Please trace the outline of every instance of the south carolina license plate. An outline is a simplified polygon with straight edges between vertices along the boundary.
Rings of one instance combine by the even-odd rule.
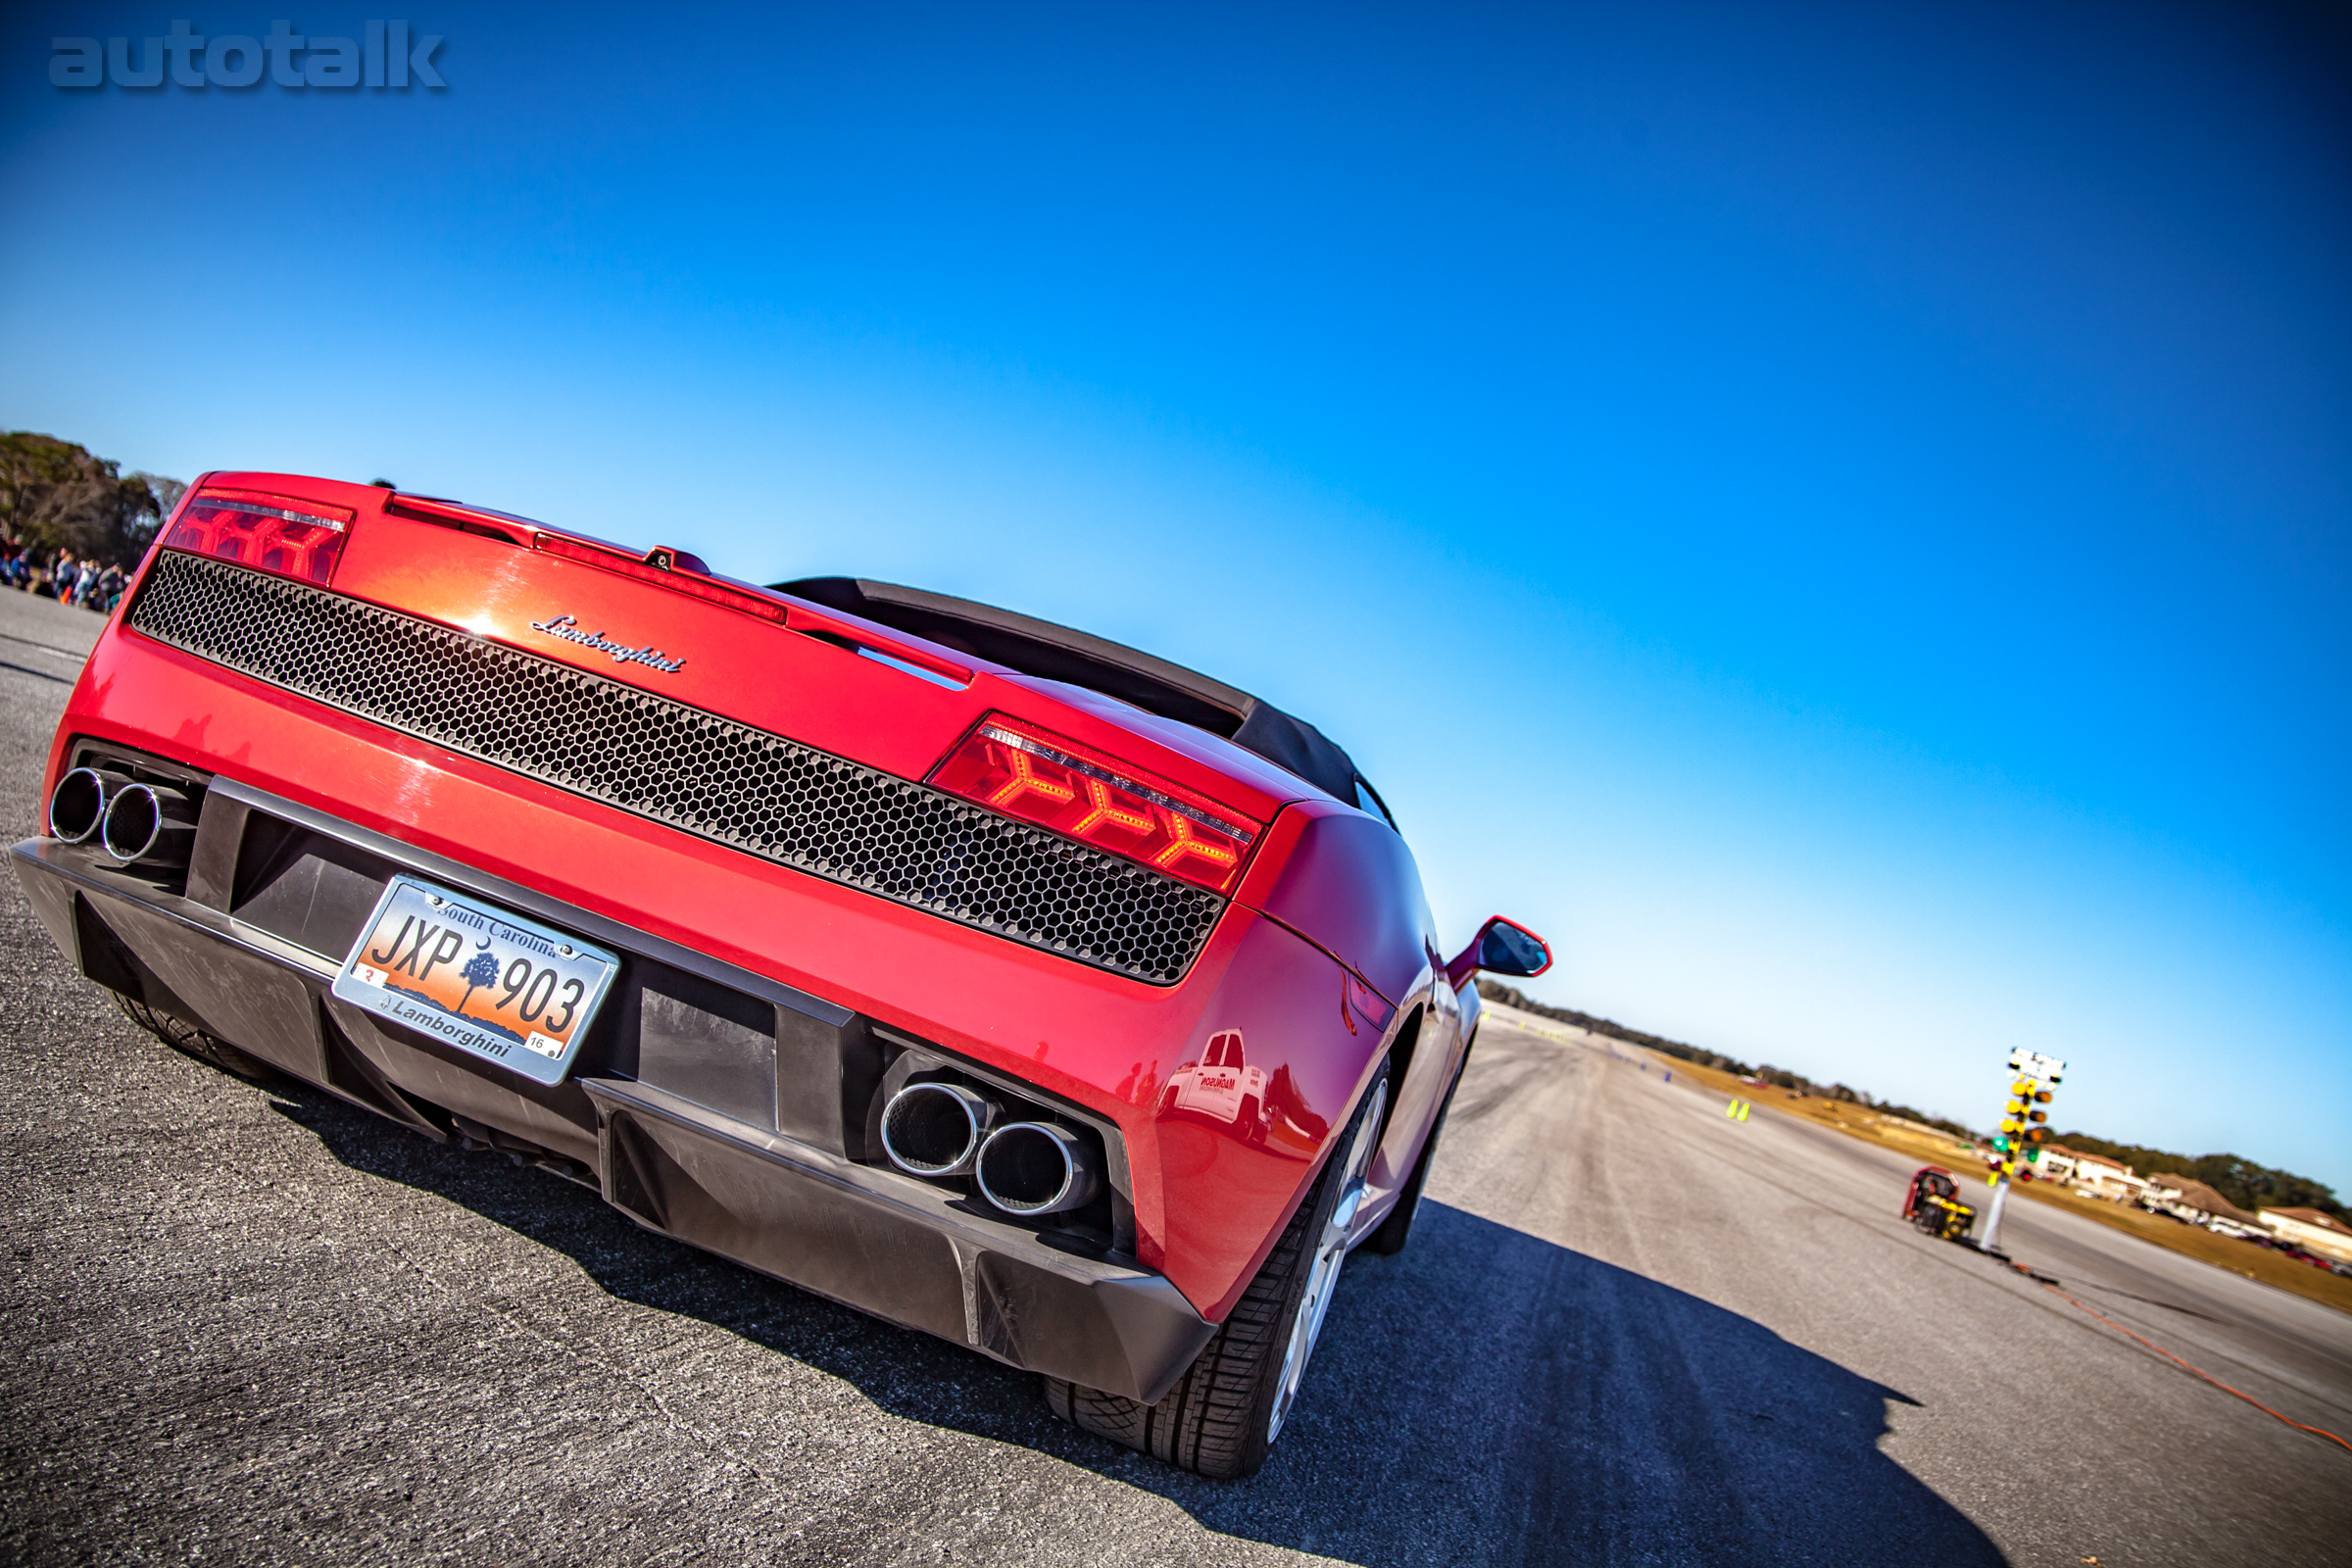
[[[392,881],[331,988],[333,996],[545,1084],[560,1083],[618,965],[614,954],[473,897],[405,876]]]

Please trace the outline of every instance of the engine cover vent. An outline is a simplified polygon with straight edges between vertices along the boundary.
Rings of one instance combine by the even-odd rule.
[[[1010,940],[1153,984],[1174,984],[1198,956],[1227,902],[1221,897],[912,782],[595,674],[326,590],[168,549],[156,561],[126,621],[129,629],[281,689],[653,821]]]

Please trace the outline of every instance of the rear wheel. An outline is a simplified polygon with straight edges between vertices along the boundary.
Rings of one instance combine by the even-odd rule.
[[[1294,1406],[1347,1255],[1347,1235],[1360,1202],[1387,1103],[1388,1078],[1384,1070],[1337,1141],[1323,1174],[1218,1332],[1166,1396],[1153,1405],[1049,1377],[1044,1384],[1053,1413],[1083,1429],[1212,1479],[1236,1479],[1258,1470]]]
[[[239,1077],[257,1082],[270,1077],[270,1069],[253,1057],[172,1014],[161,1012],[122,993],[110,993],[125,1016],[182,1054]]]

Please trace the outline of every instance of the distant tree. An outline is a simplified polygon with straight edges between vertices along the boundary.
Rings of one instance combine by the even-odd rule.
[[[75,556],[126,564],[134,562],[152,540],[166,509],[147,475],[121,476],[117,463],[98,459],[82,447],[32,431],[0,432],[0,531],[9,541],[46,550],[71,550]]]
[[[1521,1010],[1546,1017],[1692,1063],[1747,1077],[1751,1070],[1745,1063],[1734,1058],[1636,1030],[1570,1008],[1556,1007],[1534,1001],[1512,987],[1482,976],[1476,983],[1482,997]]]
[[[462,1012],[473,990],[496,982],[501,969],[495,957],[487,951],[477,952],[462,971],[462,977],[468,982],[467,989],[462,998],[459,1010]]]
[[[2352,1222],[2352,1212],[2326,1184],[2286,1171],[2265,1167],[2235,1154],[2222,1153],[2196,1157],[2105,1140],[2084,1132],[2056,1134],[2056,1141],[2070,1148],[2126,1164],[2142,1173],[2170,1170],[2201,1181],[2241,1208],[2310,1207]],[[1681,1059],[1801,1092],[1863,1104],[1886,1114],[1944,1132],[1964,1142],[1977,1142],[1979,1135],[1962,1123],[1872,1097],[1840,1085],[1817,1086],[1801,1075],[1767,1064],[1752,1069],[1732,1057],[1642,1032],[1574,1009],[1546,1005],[1500,982],[1481,976],[1476,985],[1484,998]]]
[[[129,477],[147,484],[157,501],[159,517],[168,518],[188,487],[185,481],[142,471],[133,471]]]
[[[1933,1116],[1910,1107],[1892,1102],[1880,1102],[1873,1107],[1883,1114],[1899,1118],[1941,1131],[1965,1142],[1975,1142],[1980,1136],[1964,1125],[1948,1118]]]
[[[1756,1077],[1783,1088],[1870,1106],[1882,1112],[1942,1131],[1965,1142],[1975,1142],[1978,1135],[1962,1123],[1892,1103],[1874,1101],[1871,1096],[1839,1085],[1820,1086],[1798,1074],[1767,1064],[1752,1068],[1739,1059],[1633,1029],[1574,1009],[1557,1007],[1536,1002],[1512,987],[1482,976],[1477,983],[1481,996],[1518,1009],[1557,1020],[1685,1061],[1730,1073],[1742,1078]]]

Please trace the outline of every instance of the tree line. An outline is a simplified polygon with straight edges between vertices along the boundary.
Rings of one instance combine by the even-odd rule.
[[[2352,1221],[2331,1188],[2313,1179],[2262,1165],[2230,1152],[2193,1157],[2107,1140],[2082,1132],[2056,1134],[2055,1141],[2077,1151],[2112,1159],[2142,1173],[2175,1173],[2201,1181],[2240,1207],[2254,1212],[2262,1207],[2310,1207]],[[1822,1098],[1852,1102],[1944,1132],[1969,1142],[1982,1142],[1982,1136],[1961,1123],[1871,1097],[1841,1084],[1819,1085],[1799,1074],[1766,1064],[1752,1068],[1736,1058],[1640,1031],[1576,1010],[1537,1003],[1514,988],[1481,976],[1477,985],[1483,998],[1686,1061]]]
[[[18,556],[33,555],[44,564],[62,555],[128,569],[140,559],[186,485],[181,481],[142,471],[122,474],[117,462],[100,459],[79,445],[30,431],[0,432],[0,540]]]

